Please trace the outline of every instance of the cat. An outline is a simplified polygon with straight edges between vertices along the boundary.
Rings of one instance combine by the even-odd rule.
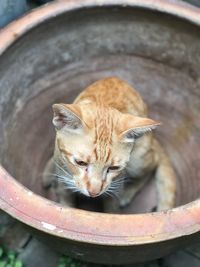
[[[92,84],[80,93],[72,104],[53,104],[53,124],[56,130],[55,147],[53,159],[49,163],[46,172],[51,172],[55,167],[57,174],[57,179],[62,180],[63,184],[58,182],[57,194],[61,196],[60,202],[67,205],[72,205],[73,191],[78,192],[92,199],[104,194],[118,194],[118,199],[112,197],[105,205],[105,212],[117,212],[119,208],[127,205],[131,202],[135,195],[144,185],[149,178],[153,175],[156,181],[158,199],[157,210],[159,211],[173,208],[175,204],[176,182],[176,176],[169,159],[164,150],[155,138],[152,132],[160,123],[147,117],[147,107],[143,100],[137,91],[126,82],[117,77],[108,77]],[[46,179],[45,183],[49,185],[49,180]],[[129,182],[125,182],[128,176]],[[66,191],[65,187],[70,190]]]

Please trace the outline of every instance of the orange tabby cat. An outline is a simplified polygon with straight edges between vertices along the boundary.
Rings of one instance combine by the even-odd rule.
[[[155,175],[157,187],[158,199],[158,210],[165,210],[173,207],[175,202],[176,176],[167,156],[159,144],[153,136],[151,130],[157,127],[160,123],[148,118],[147,117],[147,108],[140,95],[128,84],[115,76],[98,81],[86,88],[75,100],[73,104],[54,104],[53,107],[54,114],[53,123],[56,129],[56,134],[54,160],[57,171],[57,175],[71,191],[77,191],[89,197],[96,197],[102,194],[116,191],[119,195],[119,203],[116,203],[116,199],[111,200],[105,207],[106,211],[113,211],[117,210],[117,205],[124,206],[130,203],[134,196],[141,188],[151,175]],[[127,176],[131,179],[126,187],[124,181]],[[60,184],[59,189],[63,195],[64,186]],[[68,202],[71,196],[68,192]],[[65,191],[65,200],[67,194]]]

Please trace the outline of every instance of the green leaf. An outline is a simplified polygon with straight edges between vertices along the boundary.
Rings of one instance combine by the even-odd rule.
[[[7,256],[8,260],[8,265],[7,263],[6,267],[13,267],[13,265],[15,261],[16,255],[13,251],[9,251]]]
[[[0,247],[0,259],[2,257],[3,253],[4,253],[3,248]]]
[[[6,267],[6,261],[0,261],[0,267]]]
[[[68,256],[61,256],[59,260],[59,263],[57,267],[81,267],[81,262],[78,260],[72,258]]]
[[[16,260],[16,262],[15,262],[13,267],[23,267],[23,265],[21,261],[20,260]]]

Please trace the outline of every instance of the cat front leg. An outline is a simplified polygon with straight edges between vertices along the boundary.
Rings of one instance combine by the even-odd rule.
[[[147,177],[144,177],[140,178],[132,178],[132,180],[125,185],[124,188],[122,195],[120,197],[120,201],[119,199],[120,205],[120,207],[123,208],[131,203],[131,202],[135,196],[143,187],[146,182],[147,182],[148,178]]]
[[[42,177],[42,184],[43,188],[47,189],[51,187],[53,184],[56,178],[55,177],[55,167],[53,157],[51,157],[46,164],[46,165],[43,172]]]
[[[63,184],[59,183],[56,189],[55,190],[58,200],[58,202],[64,206],[73,207],[75,207],[75,194],[71,191],[66,189]]]
[[[122,182],[116,189],[115,191],[111,191],[109,196],[107,196],[103,198],[104,212],[109,213],[113,213],[117,214],[121,213],[121,209],[120,204],[121,195],[123,194],[124,186],[124,182]]]
[[[66,206],[74,207],[74,201],[75,203],[74,197],[74,193],[69,190],[66,189],[64,184],[58,179],[57,174],[59,173],[59,169],[56,167],[54,158],[52,156],[47,163],[43,172],[42,179],[42,185],[45,190],[48,190],[48,195],[50,199],[63,205]]]
[[[160,211],[170,209],[174,207],[175,206],[176,188],[176,175],[170,162],[167,156],[168,155],[162,154],[155,174],[158,200],[157,210]]]
[[[53,159],[53,157],[49,159],[45,166],[44,170],[42,174],[42,186],[44,190],[45,196],[53,201],[58,202],[59,202],[59,199],[57,193],[56,195],[57,180],[55,174],[55,167]]]

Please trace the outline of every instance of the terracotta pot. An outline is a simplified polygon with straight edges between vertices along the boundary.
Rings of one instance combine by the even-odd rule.
[[[56,1],[40,8],[11,24],[0,33],[0,155],[2,166],[0,170],[0,208],[29,227],[37,236],[62,253],[93,262],[118,264],[144,261],[160,257],[184,245],[200,238],[200,199],[199,167],[200,157],[200,89],[199,71],[200,67],[200,13],[198,9],[182,3],[173,1],[145,0],[99,0],[72,1]],[[41,176],[45,163],[52,153],[54,136],[54,130],[51,124],[51,104],[57,102],[71,102],[81,90],[92,82],[107,75],[117,75],[135,86],[149,105],[152,117],[162,121],[163,125],[158,132],[158,137],[166,148],[172,160],[178,176],[177,208],[164,212],[141,214],[118,215],[98,213],[64,207],[41,196],[45,196],[41,184]]]

